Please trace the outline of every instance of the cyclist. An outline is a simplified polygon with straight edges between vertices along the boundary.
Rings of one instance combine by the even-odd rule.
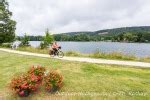
[[[56,55],[56,51],[57,52],[59,47],[61,47],[56,43],[58,42],[53,42],[51,46],[54,52],[54,55]]]

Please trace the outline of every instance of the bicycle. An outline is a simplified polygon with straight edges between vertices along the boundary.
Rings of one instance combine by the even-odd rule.
[[[61,51],[61,47],[59,47],[58,46],[57,51],[51,50],[50,49],[49,54],[51,57],[58,56],[59,58],[63,58],[64,57],[64,53]]]

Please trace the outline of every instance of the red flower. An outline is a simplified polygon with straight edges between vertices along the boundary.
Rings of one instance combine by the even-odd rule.
[[[20,96],[24,96],[24,91],[20,91],[19,94]]]

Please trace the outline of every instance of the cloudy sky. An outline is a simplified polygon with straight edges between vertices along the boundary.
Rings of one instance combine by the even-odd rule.
[[[149,26],[150,24],[150,0],[7,0],[9,1],[10,9],[13,13],[13,17],[12,18],[17,21],[17,29],[16,31],[17,35],[21,35],[25,32],[26,32],[31,35],[44,35],[44,32],[47,27],[50,31],[56,34],[57,33],[63,32],[78,31],[93,31],[102,29],[113,28],[131,26]]]

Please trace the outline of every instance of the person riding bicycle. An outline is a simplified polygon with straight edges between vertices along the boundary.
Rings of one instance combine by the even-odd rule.
[[[59,47],[61,47],[56,43],[58,42],[53,42],[51,46],[52,50],[53,50],[55,55],[56,55],[56,51],[57,52]]]

